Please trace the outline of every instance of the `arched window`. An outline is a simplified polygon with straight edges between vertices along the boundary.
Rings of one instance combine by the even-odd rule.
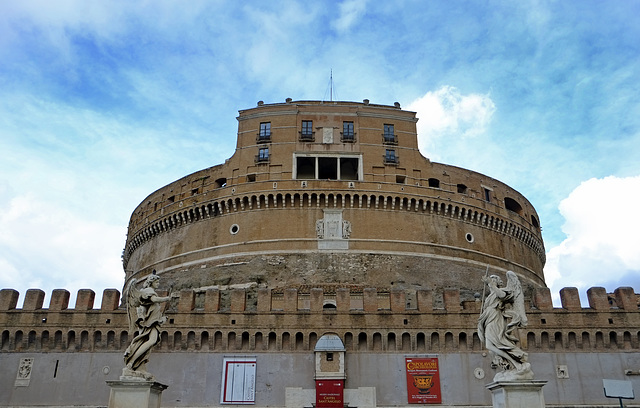
[[[200,345],[200,349],[204,351],[208,351],[210,347],[209,342],[209,334],[207,331],[203,331],[201,334]]]
[[[382,351],[382,337],[380,333],[377,332],[373,334],[372,345],[373,350],[376,351]]]
[[[405,332],[405,333],[402,334],[402,350],[405,351],[411,351],[411,338],[410,334]]]
[[[396,336],[395,333],[391,332],[389,332],[387,336],[387,350],[391,351],[395,351],[397,348],[396,340]]]
[[[522,216],[523,210],[520,204],[515,200],[511,198],[505,196],[504,200],[505,208],[510,211],[514,212]]]
[[[367,349],[367,334],[363,332],[361,332],[358,336],[358,350],[362,351],[366,351]]]

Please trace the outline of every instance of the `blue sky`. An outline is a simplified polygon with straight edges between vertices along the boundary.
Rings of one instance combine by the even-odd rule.
[[[104,288],[122,287],[123,273],[120,260],[130,213],[150,192],[188,173],[224,162],[234,152],[238,110],[253,107],[259,99],[269,103],[293,99],[329,100],[329,74],[333,70],[334,99],[394,104],[417,111],[420,149],[431,160],[468,168],[502,180],[528,197],[540,215],[547,252],[546,278],[554,296],[566,285],[580,288],[632,286],[640,292],[640,218],[637,213],[640,186],[640,1],[349,1],[143,1],[26,1],[0,3],[0,288],[43,288],[48,296],[53,288],[66,288],[74,294],[80,288],[94,288],[99,299]]]

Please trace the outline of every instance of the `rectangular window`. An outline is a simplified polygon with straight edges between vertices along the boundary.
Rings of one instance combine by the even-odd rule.
[[[338,177],[342,180],[359,180],[358,169],[359,171],[359,162],[358,158],[340,158],[340,169],[339,167],[340,177]]]
[[[392,124],[384,124],[384,129],[383,138],[385,143],[397,143],[395,134],[394,129],[394,125]]]
[[[333,157],[318,157],[318,179],[323,180],[338,180],[337,158]]]
[[[268,161],[269,159],[269,149],[267,148],[260,148],[259,151],[258,155],[256,158],[257,161],[260,162]]]
[[[324,180],[343,180],[356,181],[360,180],[361,169],[360,168],[360,157],[349,155],[302,155],[298,156],[294,156],[295,164],[295,178],[305,180],[315,179]]]
[[[484,188],[484,191],[485,201],[490,202],[491,202],[491,190],[487,188]]]
[[[296,159],[297,179],[316,179],[316,157],[297,157]]]
[[[301,134],[301,138],[304,139],[311,139],[313,136],[313,122],[304,120],[302,122]]]
[[[395,150],[391,149],[386,149],[385,158],[385,163],[390,163],[392,164],[397,163],[397,158],[395,152]]]
[[[259,139],[262,140],[266,140],[270,139],[271,135],[271,123],[269,122],[261,122],[260,125]]]
[[[355,136],[354,133],[354,123],[349,121],[345,121],[344,123],[343,121],[343,130],[342,137],[343,141],[353,141]]]

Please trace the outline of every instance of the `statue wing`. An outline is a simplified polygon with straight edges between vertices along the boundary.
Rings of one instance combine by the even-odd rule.
[[[127,304],[126,302],[129,325],[129,334],[132,336],[137,329],[136,323],[138,318],[137,309],[140,305],[140,292],[137,287],[137,279],[133,278],[129,283],[126,289],[126,294]]]
[[[512,308],[514,316],[509,324],[510,328],[514,326],[517,327],[523,327],[527,326],[528,322],[525,311],[524,300],[524,296],[521,284],[516,274],[512,271],[507,271],[507,283],[506,290],[512,294],[513,302]]]

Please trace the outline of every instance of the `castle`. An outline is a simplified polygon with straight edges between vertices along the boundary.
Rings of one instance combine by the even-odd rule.
[[[279,407],[315,405],[320,382],[339,382],[342,405],[353,407],[405,407],[412,403],[406,361],[423,358],[436,359],[440,390],[434,406],[489,407],[492,398],[485,388],[495,371],[478,338],[476,326],[482,303],[482,276],[515,271],[525,288],[529,326],[520,333],[521,346],[528,352],[536,377],[549,382],[543,389],[548,406],[569,407],[617,406],[602,394],[602,379],[626,379],[637,385],[640,372],[640,316],[636,295],[632,288],[619,288],[609,295],[602,287],[588,290],[588,308],[583,308],[575,288],[562,289],[562,308],[554,308],[543,275],[545,256],[538,215],[526,197],[500,181],[472,171],[428,160],[418,152],[415,112],[403,111],[398,103],[391,106],[352,102],[284,101],[239,111],[236,153],[224,163],[183,177],[150,194],[132,213],[123,255],[125,287],[156,271],[166,292],[180,292],[180,298],[168,305],[160,343],[152,354],[149,368],[168,388],[163,395],[163,406],[204,407],[238,403]],[[74,309],[69,309],[69,291],[54,290],[47,308],[43,308],[45,293],[35,288],[26,292],[21,310],[17,308],[19,293],[10,289],[0,290],[0,323],[1,339],[0,406],[105,407],[109,390],[104,381],[117,379],[122,367],[122,354],[131,338],[118,289],[105,290],[99,310],[94,308],[95,293],[88,289],[79,291]],[[232,361],[250,362],[253,378],[237,397],[227,399],[224,381]]]

